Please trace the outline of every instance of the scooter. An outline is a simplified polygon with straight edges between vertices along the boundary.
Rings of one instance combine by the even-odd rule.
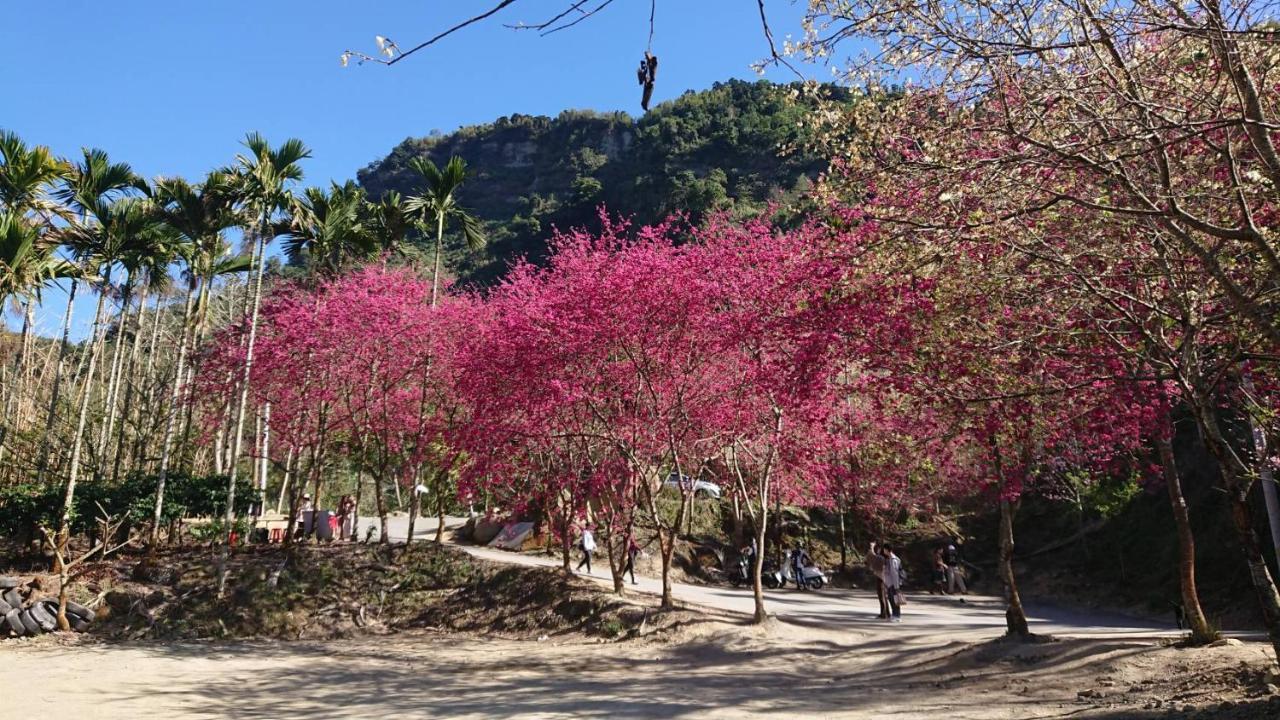
[[[762,583],[766,589],[777,589],[785,586],[787,580],[787,576],[784,572],[771,562],[766,561],[762,568]]]
[[[783,586],[787,580],[796,583],[797,587],[807,587],[814,590],[820,590],[828,583],[828,579],[822,569],[815,564],[806,565],[801,570],[801,575],[799,579],[795,578],[795,574],[790,552],[788,552],[784,563]]]

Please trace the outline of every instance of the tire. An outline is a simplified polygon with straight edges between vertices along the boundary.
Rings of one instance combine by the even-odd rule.
[[[4,615],[4,621],[10,631],[17,637],[21,637],[26,634],[26,630],[25,626],[21,621],[19,617],[21,611],[17,609],[13,609]]]
[[[96,612],[87,607],[71,601],[67,601],[67,611],[69,615],[74,615],[89,623],[96,618]]]
[[[90,627],[90,622],[82,619],[77,618],[73,619],[69,618],[71,621],[71,626],[72,630],[78,633],[82,633],[87,632]]]
[[[22,598],[17,589],[13,588],[6,591],[2,596],[6,603],[13,607],[18,608],[22,607]]]
[[[27,635],[34,637],[40,635],[42,631],[38,622],[30,617],[29,613],[25,610],[18,613],[18,618],[24,627]]]
[[[2,599],[0,599],[0,617],[6,616],[8,612],[14,609],[11,605]]]
[[[43,600],[34,604],[28,608],[26,612],[39,624],[40,629],[46,632],[52,632],[57,626],[56,607],[52,613],[47,607]]]
[[[820,577],[816,577],[810,580],[809,585],[813,590],[820,590],[824,587],[825,581]]]
[[[7,576],[0,576],[0,590],[6,590],[15,588],[21,585],[21,581],[19,578]]]

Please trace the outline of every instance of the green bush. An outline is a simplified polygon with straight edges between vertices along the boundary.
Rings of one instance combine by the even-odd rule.
[[[157,476],[132,475],[116,483],[86,483],[78,486],[72,510],[72,533],[90,532],[103,512],[117,520],[124,518],[129,524],[147,523],[153,517]],[[53,528],[57,526],[61,513],[65,489],[62,485],[23,484],[0,489],[0,535],[18,537],[35,534],[39,527]],[[167,478],[163,518],[166,522],[185,517],[201,516],[220,517],[225,513],[225,501],[228,478],[222,475],[196,476],[175,473]],[[236,492],[236,512],[245,515],[257,495],[251,483],[240,479]]]

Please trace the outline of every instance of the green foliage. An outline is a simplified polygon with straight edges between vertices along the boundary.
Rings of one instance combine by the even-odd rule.
[[[653,223],[678,212],[699,223],[709,213],[726,210],[744,218],[763,211],[771,201],[785,203],[801,194],[826,164],[814,155],[783,152],[783,148],[804,146],[802,115],[807,107],[790,101],[791,88],[770,83],[733,80],[662,104],[637,120],[624,113],[564,112],[555,118],[513,115],[490,124],[463,128],[451,134],[406,139],[386,158],[360,171],[359,180],[372,199],[390,192],[412,195],[421,181],[414,167],[423,158],[439,164],[456,155],[465,158],[474,177],[458,191],[459,202],[483,222],[490,242],[483,251],[468,251],[459,232],[446,239],[446,260],[464,283],[490,284],[502,276],[511,261],[521,256],[536,262],[544,258],[552,228],[597,228],[599,206],[642,223]],[[839,90],[831,89],[841,100],[849,98]]]
[[[132,475],[116,483],[88,483],[78,487],[72,510],[71,532],[88,532],[104,513],[115,519],[125,518],[134,523],[147,522],[152,518],[157,476]],[[0,536],[19,536],[40,527],[55,528],[61,513],[65,489],[59,485],[24,484],[0,488]],[[166,500],[163,513],[165,521],[194,516],[221,517],[224,513],[228,477],[219,475],[203,476],[171,475],[166,481]],[[257,494],[250,481],[240,480],[237,486],[237,514],[245,515]]]
[[[1081,506],[1087,512],[1093,513],[1104,519],[1113,518],[1123,511],[1143,491],[1136,476],[1122,476],[1103,479],[1096,483],[1081,483]]]

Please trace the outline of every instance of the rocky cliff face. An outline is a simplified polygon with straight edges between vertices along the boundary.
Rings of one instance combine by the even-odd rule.
[[[387,156],[359,172],[359,180],[373,198],[393,190],[407,196],[418,190],[417,180],[406,164],[414,156],[427,156],[440,165],[456,154],[466,160],[472,173],[460,194],[460,201],[487,223],[491,240],[487,252],[469,256],[456,247],[449,248],[450,265],[465,280],[485,283],[500,277],[513,257],[542,258],[553,228],[592,227],[601,206],[642,223],[656,221],[678,211],[698,221],[709,212],[724,210],[746,215],[806,185],[824,166],[817,158],[780,154],[778,148],[796,141],[803,109],[787,101],[785,88],[765,82],[732,81],[662,104],[638,120],[620,112],[565,111],[555,118],[513,115],[486,125],[463,128],[450,134],[406,139]]]

